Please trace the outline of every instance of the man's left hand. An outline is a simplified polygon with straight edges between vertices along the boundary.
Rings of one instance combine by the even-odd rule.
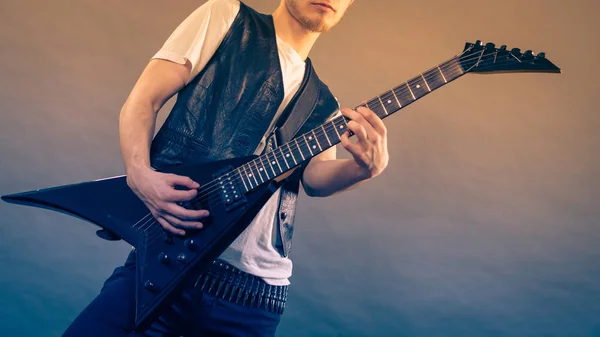
[[[388,166],[389,156],[387,146],[387,130],[381,119],[370,109],[363,107],[359,107],[356,111],[349,109],[342,109],[342,114],[351,119],[347,124],[347,128],[355,134],[358,140],[354,143],[350,141],[348,132],[344,132],[341,138],[342,145],[353,157],[355,161],[365,178],[371,178],[380,174]]]

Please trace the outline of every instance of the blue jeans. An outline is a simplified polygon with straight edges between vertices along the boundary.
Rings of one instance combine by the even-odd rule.
[[[132,332],[134,323],[135,311],[135,253],[132,252],[123,266],[118,267],[106,281],[99,295],[85,308],[64,333],[63,337],[129,336],[167,337],[226,336],[274,336],[280,320],[280,315],[263,309],[243,306],[213,296],[201,291],[191,285],[184,287],[181,292],[161,313],[160,317],[145,331],[141,333]]]

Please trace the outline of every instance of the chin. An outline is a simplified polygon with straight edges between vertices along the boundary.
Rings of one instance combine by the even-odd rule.
[[[313,18],[305,17],[301,19],[301,23],[304,27],[306,29],[310,31],[322,33],[329,31],[335,24],[334,20],[330,20],[322,18]]]

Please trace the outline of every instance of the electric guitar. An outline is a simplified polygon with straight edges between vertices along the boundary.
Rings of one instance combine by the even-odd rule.
[[[109,240],[124,240],[137,249],[136,330],[143,329],[157,317],[159,309],[175,292],[192,271],[197,273],[219,256],[247,226],[276,189],[276,179],[306,161],[340,142],[341,136],[346,130],[347,117],[339,116],[312,130],[299,136],[263,155],[229,159],[206,164],[172,167],[163,171],[190,177],[201,185],[196,198],[182,204],[185,208],[210,210],[210,220],[201,231],[190,232],[184,237],[173,236],[164,231],[137,196],[128,187],[125,176],[121,176],[3,196],[3,200],[7,202],[45,208],[75,216],[99,226],[98,237]],[[541,72],[548,73],[560,73],[560,69],[545,57],[544,53],[534,54],[530,49],[522,53],[517,47],[509,51],[504,45],[497,49],[493,43],[484,44],[478,41],[466,44],[463,52],[362,104],[375,112],[381,118],[385,118],[445,85],[469,73]]]

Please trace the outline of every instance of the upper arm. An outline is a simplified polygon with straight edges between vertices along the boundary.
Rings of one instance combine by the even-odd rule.
[[[187,82],[191,81],[206,65],[212,57],[225,37],[240,10],[240,2],[236,0],[210,0],[199,7],[193,12],[176,28],[165,42],[161,48],[153,57],[155,59],[163,59],[182,64],[190,61],[191,65]]]
[[[140,76],[131,93],[128,100],[150,104],[155,112],[159,111],[165,102],[185,86],[187,82],[191,68],[189,60],[184,64],[177,63],[160,59],[152,59],[148,64]]]

